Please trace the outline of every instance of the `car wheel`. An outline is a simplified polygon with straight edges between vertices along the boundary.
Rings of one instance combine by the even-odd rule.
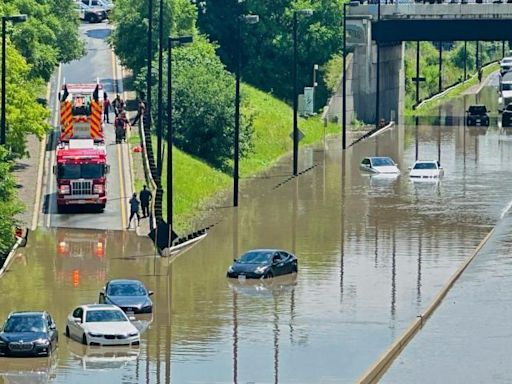
[[[87,338],[84,332],[82,339],[82,342],[84,345],[88,345]]]
[[[65,333],[66,337],[70,338],[70,332],[68,327],[66,325],[66,328]]]
[[[272,278],[274,277],[274,273],[270,270],[266,272],[264,276],[265,279]]]

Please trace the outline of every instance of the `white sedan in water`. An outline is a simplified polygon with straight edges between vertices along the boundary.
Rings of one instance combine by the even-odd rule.
[[[116,306],[107,304],[92,304],[90,305],[83,305],[74,309],[67,319],[66,331],[66,336],[80,341],[86,345],[139,345],[140,341],[140,334],[137,328],[132,324],[127,316],[121,309]]]
[[[395,162],[391,158],[387,157],[366,157],[361,161],[360,168],[365,171],[376,174],[400,174],[400,171]]]
[[[438,179],[444,175],[444,171],[439,162],[434,160],[430,160],[426,161],[422,160],[420,161],[416,161],[412,167],[410,167],[410,175],[409,173],[410,178],[414,180],[423,179]]]

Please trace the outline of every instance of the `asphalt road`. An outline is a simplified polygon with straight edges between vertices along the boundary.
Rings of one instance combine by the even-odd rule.
[[[43,213],[39,224],[48,227],[87,228],[121,230],[127,227],[127,200],[131,193],[131,185],[127,144],[116,145],[113,125],[108,123],[105,127],[105,142],[107,149],[107,162],[110,166],[110,172],[107,183],[107,202],[106,209],[101,213],[90,213],[88,208],[77,210],[71,213],[61,214],[57,213],[56,196],[56,183],[52,170],[55,160],[55,150],[47,147],[43,203]],[[61,66],[52,80],[51,103],[53,124],[56,128],[55,135],[58,133],[59,115],[58,91],[64,83],[90,83],[99,80],[112,101],[117,92],[122,92],[120,69],[111,50],[105,42],[111,31],[110,26],[104,22],[97,24],[82,24],[80,29],[87,46],[87,54],[81,59]],[[111,114],[111,122],[113,122],[113,114]]]

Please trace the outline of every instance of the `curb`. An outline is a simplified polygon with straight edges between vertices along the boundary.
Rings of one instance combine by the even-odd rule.
[[[0,267],[0,277],[2,277],[4,273],[7,269],[11,261],[14,256],[15,252],[20,245],[23,240],[23,238],[18,238],[13,246],[6,259],[2,267],[1,269]]]
[[[412,323],[399,337],[357,381],[358,383],[365,384],[377,383],[391,365],[396,358],[405,347],[419,331],[428,319],[441,303],[444,298],[458,279],[473,260],[494,232],[496,225],[485,237],[476,248],[473,252],[451,276],[447,282],[440,291],[434,298],[430,304],[423,313],[418,315]]]

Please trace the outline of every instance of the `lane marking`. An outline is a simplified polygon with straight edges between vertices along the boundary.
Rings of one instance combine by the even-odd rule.
[[[46,216],[46,227],[51,227],[51,219],[53,212],[53,206],[56,202],[53,197],[53,193],[55,182],[52,171],[55,161],[55,150],[52,148],[50,152],[50,158],[47,176],[48,176],[49,185],[47,185],[48,199],[48,206],[47,208],[48,212]],[[54,115],[53,116],[53,126],[54,128],[51,134],[50,140],[53,146],[55,138],[55,133],[56,129],[60,129],[58,119],[59,116],[57,110],[61,111],[60,108],[53,108]],[[56,95],[58,98],[59,91],[61,86],[62,64],[59,64],[56,85]]]
[[[125,230],[125,224],[127,227],[127,208],[125,192],[124,167],[123,157],[122,152],[121,153],[123,144],[121,143],[120,145],[116,145],[118,163],[118,167],[120,183],[120,203],[121,219],[122,223],[121,226],[122,230]],[[113,50],[111,50],[111,59],[113,84],[113,93],[119,93],[118,77],[116,61],[115,55]]]

